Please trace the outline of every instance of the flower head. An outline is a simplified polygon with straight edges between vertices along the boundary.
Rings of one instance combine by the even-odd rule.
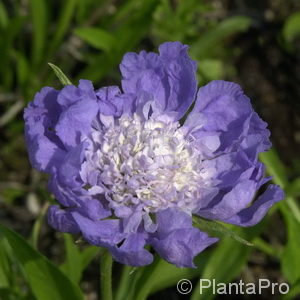
[[[283,198],[283,191],[275,185],[269,185],[263,194],[251,204],[258,189],[271,178],[264,178],[264,165],[258,161],[258,153],[270,148],[268,125],[254,112],[249,100],[237,84],[223,81],[213,81],[198,90],[195,75],[196,65],[187,54],[188,47],[178,42],[169,42],[159,46],[159,54],[142,52],[126,54],[120,66],[122,77],[122,92],[116,85],[95,90],[90,81],[81,80],[78,87],[69,84],[60,91],[47,87],[43,88],[25,110],[25,134],[31,163],[36,168],[50,175],[49,188],[60,204],[49,207],[48,221],[56,229],[63,232],[80,233],[91,244],[108,248],[117,261],[134,266],[152,263],[152,255],[144,246],[151,245],[163,258],[179,267],[194,267],[193,258],[205,248],[218,240],[193,227],[192,215],[242,226],[251,226],[259,222],[273,204]],[[187,118],[183,118],[194,101],[194,106]]]

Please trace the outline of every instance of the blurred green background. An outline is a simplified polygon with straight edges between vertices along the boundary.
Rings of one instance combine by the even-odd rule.
[[[47,85],[62,88],[48,64],[50,62],[60,67],[74,83],[83,78],[93,80],[95,88],[121,82],[118,66],[125,52],[142,50],[155,51],[160,43],[167,41],[180,41],[189,45],[191,57],[198,62],[198,78],[200,86],[214,79],[224,79],[239,82],[250,97],[255,108],[264,120],[268,122],[274,147],[272,151],[261,156],[267,167],[267,172],[285,189],[287,197],[284,201],[272,209],[267,218],[254,228],[234,229],[239,235],[253,243],[253,247],[246,246],[229,237],[224,237],[219,244],[199,255],[196,270],[178,269],[158,259],[153,265],[136,270],[116,264],[114,270],[115,299],[195,299],[211,299],[215,297],[209,289],[201,296],[196,286],[199,278],[214,278],[219,282],[239,281],[242,277],[244,282],[257,282],[258,278],[265,278],[275,282],[289,282],[291,291],[285,296],[271,295],[269,290],[262,295],[254,295],[256,299],[300,299],[300,213],[298,201],[300,190],[300,0],[294,0],[121,0],[0,0],[0,223],[23,235],[24,240],[4,227],[0,227],[0,299],[90,299],[97,299],[99,268],[99,249],[90,247],[80,240],[75,245],[73,237],[54,232],[45,222],[44,217],[49,201],[54,201],[46,189],[47,177],[31,169],[24,144],[22,110],[40,88]],[[180,295],[176,290],[177,281],[183,278],[190,278],[194,286],[193,292],[188,296]],[[233,299],[224,294],[216,299]],[[250,299],[241,295],[236,299]]]

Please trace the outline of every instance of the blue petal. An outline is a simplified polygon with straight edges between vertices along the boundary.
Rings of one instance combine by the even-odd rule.
[[[58,231],[63,232],[75,234],[80,232],[80,230],[77,224],[73,218],[71,213],[67,210],[61,209],[57,205],[53,205],[49,207],[47,216],[48,222],[52,227]]]
[[[143,266],[152,263],[153,259],[152,254],[148,251],[144,249],[146,243],[144,234],[136,233],[137,234],[132,234],[128,236],[120,247],[115,247],[109,248],[115,260],[120,263],[138,267],[139,266]]]
[[[122,87],[125,93],[132,93],[138,95],[142,92],[149,93],[149,100],[153,100],[155,103],[154,107],[161,113],[176,112],[175,120],[180,119],[185,113],[194,100],[196,92],[197,84],[195,75],[196,65],[189,57],[187,53],[188,47],[178,42],[170,42],[162,44],[159,48],[160,55],[143,51],[138,54],[134,53],[127,53],[122,60],[120,67],[123,76]]]
[[[57,101],[58,91],[52,88],[46,87],[36,94],[34,100],[24,109],[25,131],[25,138],[29,155],[30,161],[33,167],[41,171],[49,173],[52,167],[60,164],[66,153],[62,143],[53,130],[56,124],[61,111],[61,107]]]
[[[186,267],[195,268],[193,261],[194,257],[210,245],[216,242],[219,239],[207,237],[207,234],[200,231],[192,226],[192,217],[186,213],[173,209],[167,209],[157,213],[157,223],[158,227],[157,232],[151,239],[150,243],[162,258],[175,265],[178,267]]]
[[[240,86],[234,83],[230,82],[216,80],[209,83],[205,86],[200,88],[198,93],[196,102],[193,110],[191,113],[191,117],[195,114],[203,114],[206,121],[202,127],[191,134],[196,138],[201,140],[202,137],[207,135],[212,136],[218,136],[220,140],[220,146],[216,151],[212,151],[217,155],[241,149],[245,150],[250,159],[255,159],[257,153],[267,150],[270,146],[269,137],[269,132],[266,128],[266,123],[261,120],[253,110],[249,99],[244,93]],[[198,126],[198,123],[188,125]]]
[[[126,234],[122,233],[121,227],[120,220],[115,219],[109,220],[99,220],[95,221],[83,216],[77,212],[72,212],[72,215],[75,221],[78,225],[83,236],[89,243],[96,246],[100,246],[107,247],[114,246],[122,241],[126,236]]]
[[[78,144],[90,133],[92,122],[99,110],[99,105],[91,82],[85,80],[81,80],[78,88],[71,85],[64,87],[58,97],[58,101],[62,106],[64,108],[55,127],[56,133],[57,135],[63,142],[66,148],[70,149]]]
[[[284,196],[284,193],[280,187],[275,185],[269,185],[266,191],[249,207],[242,210],[237,214],[233,216],[228,219],[224,220],[224,222],[233,224],[246,227],[254,225],[261,221],[269,209],[277,202],[283,200]]]

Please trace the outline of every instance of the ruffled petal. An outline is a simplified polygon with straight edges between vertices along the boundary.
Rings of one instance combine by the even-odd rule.
[[[63,111],[55,128],[57,134],[67,148],[69,149],[78,145],[91,131],[91,125],[93,120],[96,116],[98,112],[98,106],[97,102],[87,99],[82,99],[73,104],[69,107]]]
[[[53,166],[57,166],[61,164],[66,155],[66,151],[63,150],[45,136],[31,136],[26,133],[25,136],[30,162],[33,167],[43,172],[50,173]]]
[[[144,248],[146,243],[145,239],[145,235],[140,233],[135,233],[137,234],[132,234],[128,236],[120,247],[114,247],[110,248],[110,252],[111,252],[114,259],[120,263],[138,267],[139,266],[143,266],[152,263],[153,257],[151,253]]]
[[[269,139],[270,135],[270,131],[267,128],[267,123],[262,120],[257,114],[258,113],[253,112],[251,116],[249,127],[247,134],[244,138],[241,143],[241,147],[246,150],[245,151],[250,159],[253,160],[256,158],[259,153],[266,151],[271,148],[271,143]]]
[[[81,193],[78,193],[76,188],[69,187],[61,184],[57,177],[57,172],[54,172],[50,178],[49,182],[48,183],[48,188],[50,192],[54,195],[56,199],[62,206],[67,207],[76,207],[78,204],[79,195],[77,195]]]
[[[267,212],[276,202],[283,200],[284,196],[284,192],[279,186],[275,185],[269,185],[266,190],[251,206],[246,208],[242,210],[237,214],[229,218],[230,219],[223,220],[224,222],[240,226],[246,227],[255,225],[260,222]]]
[[[261,120],[253,110],[249,98],[245,96],[243,91],[239,85],[231,82],[217,80],[209,83],[205,86],[200,88],[198,93],[196,102],[193,110],[191,113],[191,117],[195,114],[202,113],[206,120],[205,125],[191,134],[196,138],[201,140],[203,136],[218,136],[220,140],[220,145],[216,151],[212,151],[215,155],[243,149],[251,159],[255,159],[258,152],[265,151],[270,147],[269,136],[269,132],[266,128],[266,123]],[[196,122],[193,126],[197,126]]]
[[[192,221],[191,216],[181,211],[174,209],[167,209],[157,213],[157,221],[158,227],[156,235],[151,240],[151,244],[161,257],[178,267],[186,267],[195,268],[193,261],[194,257],[210,245],[216,242],[219,239],[207,237],[207,234],[200,231],[192,226]]]
[[[80,173],[81,166],[84,158],[84,152],[86,145],[85,143],[82,143],[72,149],[68,152],[58,170],[58,178],[61,183],[68,186],[73,187],[81,186],[82,184]]]
[[[191,228],[189,229],[178,229],[170,233],[166,238],[162,239],[154,238],[152,244],[154,248],[162,258],[175,265],[178,267],[196,268],[193,262],[194,257],[204,250],[206,248],[219,240],[216,238],[211,238],[205,233],[195,228]]]
[[[246,207],[253,199],[255,195],[257,189],[257,185],[254,181],[248,180],[243,180],[235,185],[230,191],[223,195],[221,193],[209,203],[208,207],[202,208],[199,210],[197,214],[205,218],[221,220],[229,218],[237,213]]]
[[[117,115],[120,110],[122,110],[122,108],[118,100],[116,102],[117,96],[120,96],[121,92],[119,88],[116,86],[110,86],[108,87],[101,88],[96,91],[96,95],[99,100],[100,105],[99,110],[101,114],[106,115],[113,115],[113,116]]]
[[[122,241],[126,236],[126,234],[122,233],[121,227],[120,220],[115,219],[107,220],[97,220],[95,221],[83,216],[77,212],[72,212],[72,215],[86,241],[93,245],[97,246],[108,247],[114,246]]]
[[[122,87],[125,93],[132,93],[138,95],[142,92],[149,94],[149,101],[154,101],[153,107],[155,107],[157,113],[176,112],[175,120],[180,119],[185,113],[194,100],[197,84],[195,75],[196,65],[189,57],[187,53],[188,47],[178,42],[170,42],[162,44],[159,48],[160,55],[143,51],[138,54],[134,53],[127,53],[124,57],[120,65],[120,69],[123,77],[122,83]]]
[[[133,233],[137,232],[137,230],[142,220],[142,212],[140,211],[136,211],[132,213],[128,217],[123,219],[122,221],[123,225],[123,228],[124,232],[129,233]]]
[[[156,223],[158,224],[157,233],[160,237],[164,237],[168,236],[169,233],[175,230],[185,228],[191,228],[192,226],[192,219],[190,215],[177,209],[173,208],[169,208],[162,211],[159,211],[156,215]]]
[[[254,162],[250,161],[246,153],[242,151],[238,151],[221,155],[213,159],[207,160],[203,162],[203,167],[206,169],[214,169],[215,181],[218,182],[217,185],[218,188],[230,188],[232,187],[241,180],[250,179],[255,169],[260,167],[262,165],[258,162]],[[255,181],[258,181],[261,179],[262,174],[260,173],[261,176]]]
[[[91,81],[87,80],[79,80],[79,84],[78,87],[77,87],[73,85],[68,85],[63,88],[59,93],[57,102],[65,109],[69,107],[75,103],[80,100],[87,99],[93,100],[96,101],[96,96],[95,94],[93,85]]]
[[[53,227],[56,230],[62,232],[70,233],[75,234],[80,232],[80,230],[77,224],[73,218],[72,215],[69,210],[65,209],[60,209],[58,205],[53,205],[49,207],[47,217],[49,225]]]
[[[108,209],[104,208],[104,207],[101,202],[97,199],[90,198],[86,198],[79,201],[78,202],[79,207],[71,209],[73,212],[77,212],[76,211],[90,219],[95,221],[107,218],[111,216],[111,211]]]
[[[24,111],[25,129],[25,139],[29,155],[30,161],[33,167],[41,171],[49,173],[52,167],[60,164],[66,153],[63,145],[53,130],[61,112],[61,108],[57,101],[58,91],[52,88],[46,87],[36,94],[34,99]]]

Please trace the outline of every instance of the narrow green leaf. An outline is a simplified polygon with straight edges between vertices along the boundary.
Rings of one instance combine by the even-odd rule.
[[[23,53],[16,51],[14,52],[15,56],[17,68],[17,77],[19,86],[23,86],[27,80],[29,76],[29,64]]]
[[[7,248],[5,244],[6,241],[1,237],[0,238],[0,288],[4,288],[10,286],[10,278],[12,273],[11,272],[9,263],[9,259],[7,254],[6,249]]]
[[[300,257],[299,253],[300,245],[300,235],[299,224],[290,213],[285,216],[285,221],[287,225],[288,236],[288,240],[286,245],[282,254],[281,261],[282,271],[285,277],[290,283],[294,283],[298,280],[300,280]]]
[[[221,234],[221,236],[228,236],[242,244],[249,246],[253,246],[253,244],[241,237],[235,232],[231,230],[227,227],[220,223],[215,221],[206,220],[202,218],[198,217],[193,217],[194,225],[196,227],[206,232],[216,232]]]
[[[31,9],[32,20],[34,36],[33,35],[32,54],[32,60],[36,67],[39,63],[40,63],[45,49],[45,43],[47,36],[46,37],[47,29],[47,18],[48,20],[47,11],[47,5],[45,0],[32,0],[30,1],[29,1]]]
[[[96,48],[97,49],[105,51],[109,53],[113,49],[116,44],[116,42],[114,36],[107,31],[104,30],[99,28],[78,28],[74,30],[75,34],[90,45]]]
[[[19,295],[11,288],[0,288],[0,299],[7,300],[20,300],[25,298],[22,297],[21,299],[20,295]]]
[[[211,280],[215,279],[216,283],[221,282],[225,283],[229,282],[239,275],[242,269],[247,262],[249,256],[253,247],[248,247],[242,244],[238,244],[233,240],[229,238],[225,238],[220,241],[218,245],[211,255],[208,261],[204,267],[201,277],[203,279],[207,279]],[[247,239],[251,240],[260,234],[264,226],[264,222],[261,223],[251,228],[244,229],[242,228],[236,228],[238,235],[242,234],[247,236]],[[193,288],[193,292],[191,300],[203,300],[201,299],[210,300],[215,297],[212,292],[211,288],[206,288],[200,296],[199,292],[200,288],[200,281],[197,286]]]
[[[284,166],[279,157],[277,153],[273,148],[269,151],[259,155],[261,161],[266,165],[268,174],[273,177],[273,181],[284,189],[286,189],[289,185],[287,173]],[[286,208],[290,210],[295,218],[300,225],[300,209],[297,203],[294,198],[289,195],[287,195],[286,199],[280,203],[278,206],[283,214],[284,215],[288,212]]]
[[[286,192],[288,196],[292,197],[296,197],[300,196],[300,178],[297,178],[286,187]]]
[[[219,59],[204,59],[199,62],[199,70],[207,80],[213,80],[220,79],[224,77],[223,62]]]
[[[82,270],[86,270],[85,269],[98,254],[102,255],[101,254],[101,252],[105,249],[94,246],[89,246],[81,252]]]
[[[300,34],[300,12],[296,12],[288,17],[285,22],[283,28],[283,37],[284,37],[286,41],[291,42],[294,38],[295,40],[296,36]]]
[[[279,258],[281,254],[281,249],[278,249],[278,248],[271,245],[261,238],[259,237],[257,237],[253,242],[254,247],[272,257]]]
[[[287,300],[298,299],[298,298],[300,294],[300,279],[298,282],[293,285],[287,294],[281,296],[280,300]]]
[[[72,18],[74,14],[75,9],[78,2],[78,0],[66,0],[64,1],[63,2],[63,7],[59,10],[61,11],[59,17],[56,28],[54,36],[50,44],[48,53],[47,57],[51,57],[53,53],[61,42],[69,27],[71,23]]]
[[[249,28],[252,22],[251,18],[244,16],[235,16],[233,17],[227,18],[211,29],[202,35],[194,44],[190,51],[191,55],[197,58],[209,58],[212,50],[216,47],[218,47],[223,40],[234,34],[245,31]]]
[[[22,237],[3,225],[0,225],[0,232],[8,242],[15,257],[17,259],[25,273],[32,291],[38,300],[63,300],[67,299],[78,300],[82,300],[83,296],[78,286],[74,284],[54,265],[45,257],[33,249]]]
[[[200,275],[210,257],[213,253],[213,248],[209,248],[199,254],[194,260],[196,267],[195,269],[187,268],[178,268],[171,264],[170,264],[163,260],[159,269],[158,272],[159,275],[152,279],[151,286],[152,284],[151,293],[153,293],[158,291],[176,285],[179,280],[183,279],[192,279]]]
[[[235,278],[240,272],[242,268],[246,262],[250,251],[248,250],[251,249],[239,244],[235,244],[231,239],[223,240],[211,257],[204,270],[201,276],[202,279],[206,279],[210,280],[214,279],[218,282],[228,282]],[[199,294],[200,286],[196,286],[198,287],[194,287],[194,292],[191,298],[192,300],[201,299],[213,299],[214,296],[210,288],[204,290],[204,291],[201,295]]]
[[[30,238],[31,244],[34,248],[34,249],[38,249],[38,242],[41,229],[43,222],[49,206],[49,202],[45,202],[40,212],[33,225]]]
[[[275,149],[271,149],[270,151],[266,152],[260,153],[259,157],[262,162],[267,166],[268,173],[272,176],[273,176],[273,181],[277,184],[281,186],[283,188],[285,188],[288,183],[288,180],[285,167],[281,161]]]
[[[135,3],[135,5],[130,6],[130,13],[127,17],[127,21],[122,23],[117,21],[112,23],[111,26],[117,28],[114,34],[114,37],[117,42],[113,55],[104,52],[89,60],[88,66],[79,74],[78,78],[88,78],[94,81],[98,81],[106,74],[114,68],[120,61],[125,53],[133,49],[146,34],[152,23],[152,18],[153,12],[159,3],[159,0],[150,0],[142,2],[130,1],[124,3],[125,7],[129,3]],[[137,7],[137,10],[133,10],[133,6]],[[125,9],[127,15],[128,11]]]
[[[6,9],[4,5],[1,0],[0,5],[0,28],[5,28],[7,26],[8,22],[8,17]]]
[[[156,257],[156,258],[152,263],[152,264],[142,269],[140,273],[136,273],[134,277],[138,279],[135,285],[136,289],[134,297],[134,299],[145,300],[150,293],[152,287],[152,283],[155,277],[159,275],[162,268],[163,260],[158,257]]]
[[[132,267],[127,265],[123,265],[122,270],[121,278],[120,278],[117,290],[115,294],[115,300],[120,300],[124,299],[124,295],[128,295],[128,292],[131,285],[132,287],[132,279],[133,277],[131,273]]]
[[[66,261],[59,267],[73,282],[78,283],[80,282],[81,278],[83,272],[86,268],[91,262],[103,249],[98,247],[92,246],[88,247],[82,251],[78,249],[71,236],[64,234],[66,249]]]
[[[64,234],[65,247],[66,251],[66,264],[64,264],[63,270],[68,277],[69,278],[75,283],[79,283],[81,278],[82,272],[82,263],[81,256],[80,252],[78,248],[75,244],[71,235],[67,234]]]
[[[144,300],[151,294],[158,291],[177,284],[178,281],[184,278],[187,279],[191,279],[199,276],[212,252],[207,249],[195,258],[194,262],[197,268],[178,268],[162,259],[157,256],[152,264],[148,266],[141,268],[137,269],[131,276],[131,272],[127,275],[126,282],[127,288],[129,287],[130,293],[129,294],[131,298],[136,299]],[[116,299],[121,300],[125,299],[127,298],[123,296],[129,293],[125,290],[122,297]]]
[[[47,64],[51,67],[58,78],[63,85],[72,85],[71,81],[68,78],[62,71],[60,68],[55,65],[51,63],[49,63]]]
[[[23,26],[26,21],[26,17],[18,15],[10,18],[7,26],[0,36],[1,53],[0,58],[0,74],[6,74],[2,78],[1,86],[5,89],[10,90],[13,88],[14,80],[13,69],[11,66],[11,54],[13,51],[14,46],[14,42],[19,36]]]

